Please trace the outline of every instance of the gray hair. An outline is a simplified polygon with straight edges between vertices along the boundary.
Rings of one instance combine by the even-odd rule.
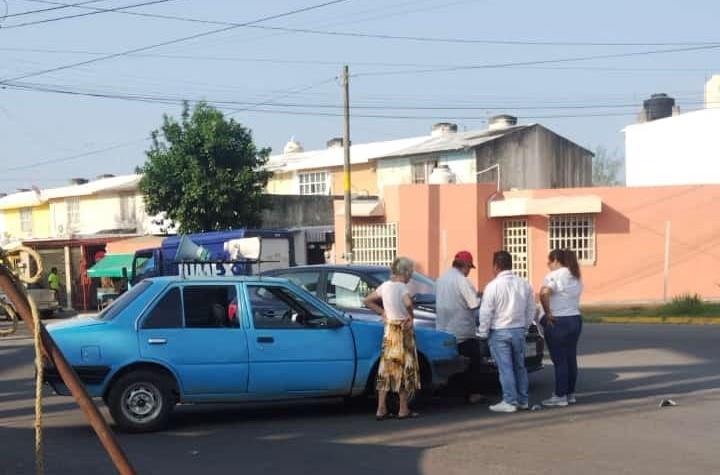
[[[410,259],[406,257],[398,257],[394,259],[394,260],[390,268],[392,274],[400,276],[406,276],[408,277],[412,275],[414,271],[414,262]]]

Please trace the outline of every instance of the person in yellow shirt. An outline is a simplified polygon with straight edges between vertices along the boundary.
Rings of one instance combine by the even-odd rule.
[[[54,291],[56,295],[56,298],[58,298],[60,287],[60,281],[57,268],[53,267],[50,272],[48,276],[48,282],[50,289]]]

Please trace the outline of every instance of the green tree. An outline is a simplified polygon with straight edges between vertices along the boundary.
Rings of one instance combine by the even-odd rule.
[[[592,177],[593,186],[617,186],[624,183],[624,177],[621,176],[624,169],[624,158],[620,157],[617,151],[610,154],[604,146],[598,146],[593,158]]]
[[[189,105],[184,103],[180,122],[165,114],[161,129],[152,132],[152,146],[147,152],[147,161],[137,171],[143,175],[139,186],[144,195],[146,208],[150,214],[166,211],[167,217],[179,223],[179,233],[200,232],[259,226],[261,211],[268,206],[263,190],[272,173],[263,169],[270,153],[270,148],[257,149],[252,139],[251,131],[232,119],[227,120],[220,111],[204,103],[198,103],[190,113]]]

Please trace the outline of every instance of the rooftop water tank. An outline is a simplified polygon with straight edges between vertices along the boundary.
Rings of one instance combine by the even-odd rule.
[[[458,128],[457,124],[448,122],[441,122],[433,124],[431,131],[431,136],[434,137],[457,133]]]
[[[448,165],[440,165],[434,168],[428,180],[428,184],[445,184],[456,183],[457,179],[456,175],[451,171]]]
[[[659,93],[657,94],[652,94],[651,97],[643,102],[643,108],[646,122],[647,122],[672,116],[675,103],[675,99],[664,93]]]
[[[518,121],[517,117],[512,115],[506,114],[501,114],[490,117],[488,121],[488,130],[499,130],[507,128],[516,126]]]

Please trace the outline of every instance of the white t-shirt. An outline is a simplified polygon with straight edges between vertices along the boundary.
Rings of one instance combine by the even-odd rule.
[[[386,281],[375,290],[382,300],[383,307],[385,311],[386,319],[396,321],[402,321],[409,318],[409,314],[403,298],[410,295],[406,285],[402,282]]]
[[[550,310],[553,317],[558,317],[575,316],[580,315],[580,299],[583,289],[583,285],[581,281],[574,277],[567,267],[562,267],[547,274],[543,282],[543,286],[552,290],[550,297]]]
[[[476,290],[470,280],[456,268],[451,268],[436,281],[436,329],[454,334],[459,342],[476,337],[477,329],[477,310],[480,305]]]

